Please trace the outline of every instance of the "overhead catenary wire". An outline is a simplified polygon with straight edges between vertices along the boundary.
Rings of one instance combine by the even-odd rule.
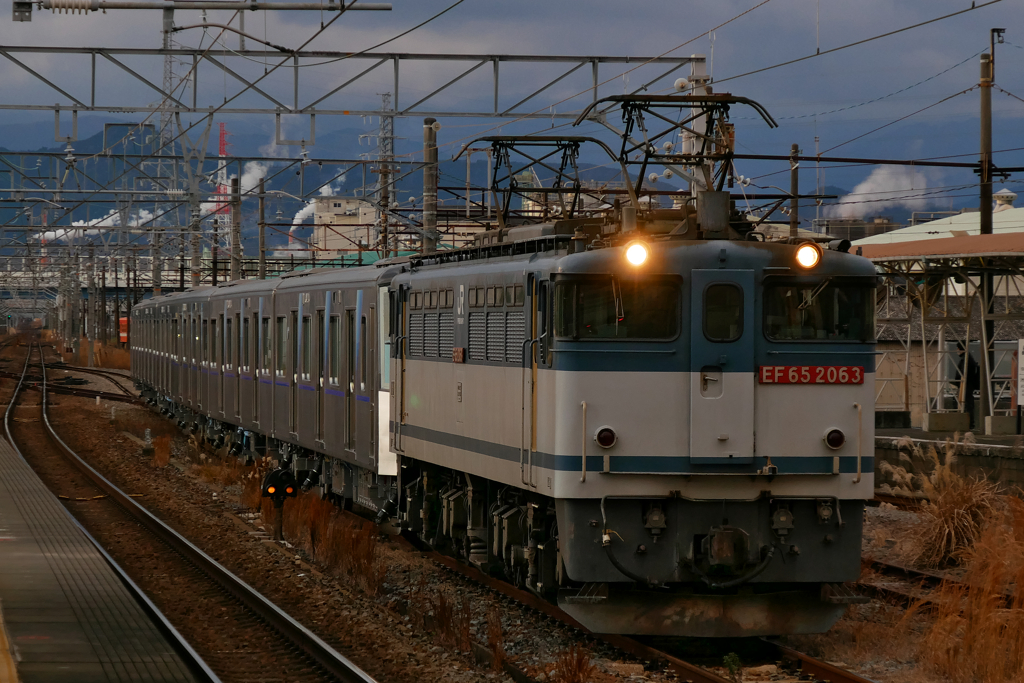
[[[976,89],[978,85],[973,86],[953,94],[904,116],[903,116],[855,137],[833,146],[819,153],[820,156],[858,140],[916,115]]]
[[[264,74],[251,83],[247,84],[237,93],[230,97],[225,96],[224,103],[210,110],[203,119],[219,111],[270,75],[287,62],[286,58],[269,69],[265,69]],[[423,26],[465,2],[465,0],[458,0],[453,4],[424,21],[387,40],[348,56],[350,57],[374,49],[393,41]],[[325,23],[322,23],[320,29],[291,53],[299,52],[334,23],[345,11],[340,11]],[[179,87],[183,88],[188,82],[188,78],[201,60],[201,57],[188,71],[171,93],[167,93],[162,101],[161,106],[168,101]],[[196,122],[185,128],[161,147],[162,150],[167,144],[172,144],[200,124]],[[204,52],[204,56],[216,43],[221,42],[227,26],[222,26],[220,32],[212,41],[210,46]],[[75,208],[79,208],[82,204],[80,203],[67,209],[64,214],[69,216]],[[156,113],[152,111],[136,128],[142,126]],[[105,150],[82,159],[94,158],[104,154],[110,150]],[[122,172],[119,176],[109,181],[112,183],[124,176],[126,172]],[[230,25],[238,15],[237,11],[226,24]]]
[[[859,41],[856,43],[851,43],[850,45],[839,47],[841,48],[835,48],[831,50],[828,50],[820,54],[827,54],[834,51],[841,49],[843,49],[846,47],[852,47],[852,46],[857,44],[861,44],[864,42],[868,42],[869,40],[873,40],[882,37],[903,31],[930,23],[932,23],[951,16],[955,16],[962,13],[971,10],[964,10],[960,12],[957,12],[930,20],[926,22],[922,22],[909,27],[906,27],[902,29],[884,34],[882,36],[878,36],[874,38],[868,39],[864,41]],[[765,0],[765,2],[760,3],[751,8],[742,14],[737,16],[742,16],[747,13],[761,6],[767,2],[769,0]],[[994,4],[994,2],[998,2],[1001,0],[992,0],[992,2],[985,3],[982,5],[977,6],[979,7],[973,7],[970,9],[974,9],[986,6],[990,4]],[[714,29],[705,32],[701,34],[701,35],[694,39],[695,40],[703,36],[710,34]],[[622,74],[619,74],[614,77],[610,79],[607,80],[609,81],[604,81],[604,83],[606,83],[612,80],[614,80],[622,76]],[[725,80],[729,80],[732,78],[737,78],[748,74],[741,74],[740,76],[730,77],[730,79],[722,79]],[[673,50],[677,49],[688,43],[683,43],[682,45],[678,46],[675,48],[673,48]],[[370,50],[374,49],[380,45],[379,43],[379,45],[369,48],[366,50]],[[395,36],[397,37],[390,39],[392,40],[396,39],[402,35],[404,35],[405,34],[400,34],[400,36]],[[876,131],[870,131],[867,133],[864,135],[868,135]],[[193,124],[193,125],[189,127],[189,131],[190,130],[197,124]],[[891,125],[897,121],[893,121],[886,125]],[[854,141],[852,140],[851,140],[841,144],[849,144],[847,143]],[[451,144],[455,144],[455,142],[451,142],[449,143],[445,143],[445,145]],[[417,28],[423,24],[421,24],[414,28],[409,30],[415,30],[415,28]],[[635,70],[635,68],[640,68],[640,66],[638,66],[630,70],[630,71]],[[501,125],[506,125],[512,122],[507,122]],[[858,136],[858,138],[854,138],[854,140],[859,138],[864,136]],[[733,17],[735,18],[729,21],[731,21],[739,17]],[[560,101],[564,103],[565,100]],[[329,60],[332,61],[338,61],[336,60]],[[668,52],[667,52],[663,54],[668,54]],[[628,71],[624,73],[628,73],[630,72]],[[494,127],[492,125],[492,131]],[[881,128],[877,129],[875,130],[880,130]],[[835,149],[835,147],[834,147],[830,149]],[[774,67],[768,67],[771,68],[776,68]],[[836,147],[841,146],[840,144]],[[434,17],[438,16],[440,15],[434,15],[436,16]],[[385,42],[391,42],[389,41],[391,40],[387,41]],[[817,54],[813,56],[818,56]],[[691,41],[686,41],[689,42],[693,42]],[[551,106],[555,106],[553,105],[548,105]],[[458,4],[460,3],[456,3],[456,5]],[[782,65],[778,65],[776,66],[780,66]],[[956,67],[952,67],[950,68],[954,68]],[[451,9],[451,6],[450,8],[447,9]],[[447,11],[449,10],[444,10]],[[909,86],[912,87],[914,86]],[[901,91],[896,91],[899,92]],[[236,97],[238,96],[237,94]],[[570,99],[572,98],[567,98]],[[936,105],[931,105],[934,106]],[[537,110],[540,111],[542,110]],[[911,116],[913,115],[912,113]]]
[[[989,0],[980,4],[973,2],[970,7],[874,36],[823,51],[819,51],[805,56],[739,74],[716,80],[715,83],[721,83],[746,77],[823,56],[878,40],[957,16],[993,5],[1003,1],[1001,0]]]
[[[826,111],[788,116],[772,116],[777,120],[791,120],[836,114],[879,102],[894,96],[904,93],[939,77],[969,62],[983,52],[979,51],[963,60],[929,77],[890,93],[854,104]],[[738,120],[760,120],[754,117],[732,117]]]

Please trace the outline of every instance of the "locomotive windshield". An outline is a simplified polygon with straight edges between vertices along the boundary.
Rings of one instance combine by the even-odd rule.
[[[831,277],[816,283],[786,284],[769,285],[765,294],[765,335],[773,341],[870,341],[874,334],[875,287],[833,282]]]
[[[577,340],[669,340],[678,336],[680,313],[680,287],[672,280],[643,278],[625,280],[611,277],[559,281],[555,286],[554,325],[556,338]]]

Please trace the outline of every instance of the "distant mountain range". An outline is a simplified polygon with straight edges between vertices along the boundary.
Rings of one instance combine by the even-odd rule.
[[[293,194],[306,193],[334,177],[333,167],[314,163],[323,159],[358,159],[375,151],[376,139],[369,136],[375,133],[376,120],[368,121],[365,128],[350,126],[318,130],[315,144],[306,147],[311,161],[302,171],[303,190],[299,189],[298,177],[290,172],[278,175],[267,186]],[[238,157],[277,157],[283,160],[296,160],[300,155],[299,146],[275,145],[273,127],[254,117],[254,125],[244,125],[237,120],[230,124],[229,154]],[[116,143],[124,138],[136,120],[111,121],[109,117],[82,115],[78,121],[79,139],[70,144],[77,159],[93,155],[112,145],[115,155],[126,147]],[[53,120],[44,119],[36,121],[0,124],[0,153],[37,151],[64,154],[67,144],[54,142]],[[400,172],[396,185],[399,202],[422,197],[422,174],[400,161],[421,150],[418,137],[410,135],[395,142]],[[467,167],[463,159],[453,162],[446,158],[452,150],[444,147],[439,167],[440,200],[461,203],[456,188],[465,188]],[[858,202],[856,209],[869,216],[884,215],[901,224],[907,224],[914,209],[899,202]],[[268,201],[267,220],[289,223],[304,205],[300,202],[283,195]],[[585,180],[601,182],[618,180],[618,168],[604,163],[580,162],[581,175]],[[245,201],[243,213],[243,232],[247,250],[256,248],[256,201]],[[827,216],[838,199],[825,199],[819,208],[811,199],[801,202],[800,214],[803,220]],[[485,155],[475,154],[469,172],[474,186],[485,185],[488,171]],[[156,148],[149,129],[147,136],[135,133],[127,150],[136,153],[150,153]],[[359,178],[344,178],[340,186],[336,182],[331,188],[337,194],[357,194],[364,181],[364,173],[358,169]],[[213,125],[207,144],[207,156],[204,173],[212,173],[216,167],[218,128]],[[957,209],[978,204],[976,198],[968,194],[944,200],[944,206],[927,205],[929,209]],[[87,173],[101,183],[108,182],[108,165],[86,161],[84,167]],[[29,152],[15,162],[24,169],[46,166]],[[116,205],[108,203],[90,206],[88,217],[94,219],[110,212]],[[268,233],[270,246],[279,246],[287,241],[286,230]],[[653,185],[660,190],[674,190],[684,185],[676,178],[669,182],[659,181]],[[846,196],[850,190],[834,185],[823,187],[824,195]],[[63,115],[61,131],[70,133],[70,118]],[[365,183],[371,187],[377,176],[366,172]],[[0,217],[13,215],[11,209],[0,209]],[[307,237],[311,229],[307,227],[300,232],[301,239]],[[286,134],[290,138],[302,137],[293,129]],[[194,130],[188,134],[194,141],[200,131]],[[278,169],[270,168],[267,175],[274,175]],[[419,129],[404,121],[405,128]],[[76,219],[85,219],[86,215],[76,213]]]

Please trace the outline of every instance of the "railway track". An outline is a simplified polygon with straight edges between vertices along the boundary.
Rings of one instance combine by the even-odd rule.
[[[641,660],[661,662],[665,667],[675,672],[681,681],[692,683],[732,683],[729,679],[693,664],[670,652],[668,648],[658,647],[627,636],[592,633],[558,607],[529,592],[486,574],[453,558],[434,551],[417,551],[450,571],[531,608],[564,625],[577,630],[586,637],[599,641]],[[769,638],[763,638],[758,640],[761,657],[767,661],[785,663],[791,668],[800,672],[801,680],[837,683],[874,683],[870,680],[790,648]]]
[[[873,500],[868,501],[868,504],[877,507],[882,503],[886,503],[902,510],[918,511],[927,500],[922,498],[914,498],[906,496],[898,496],[889,494],[875,493]]]
[[[373,683],[373,679],[330,646],[146,510],[81,459],[58,436],[50,422],[47,409],[50,402],[45,363],[39,346],[42,375],[39,419],[20,418],[13,426],[8,418],[16,410],[33,350],[31,346],[18,385],[11,397],[5,419],[11,444],[31,445],[19,450],[52,490],[64,499],[89,501],[78,505],[68,504],[72,511],[138,580],[140,588],[153,595],[158,607],[193,646],[199,660],[204,661],[210,676],[202,680],[243,681],[263,680],[338,681],[345,683]]]
[[[50,385],[47,390],[53,393],[77,396],[118,402],[143,403],[140,399],[132,394],[105,392],[59,385]],[[14,372],[0,371],[0,378],[7,378],[14,379],[20,382],[25,379],[25,375]],[[20,388],[25,390],[40,391],[41,387],[38,382],[28,381]]]
[[[908,606],[916,604],[932,605],[930,593],[940,587],[945,582],[957,584],[962,582],[957,578],[945,572],[922,570],[865,556],[862,561],[862,565],[885,577],[892,578],[893,582],[861,582],[858,586],[876,597],[901,603]],[[1000,599],[1004,608],[1012,607],[1014,597],[1012,593],[1003,593]]]
[[[629,637],[591,633],[557,607],[511,585],[484,575],[473,568],[438,553],[430,552],[429,557],[445,568],[541,612],[550,618],[576,629],[588,638],[599,641],[641,660],[660,662],[677,674],[681,680],[696,683],[729,683],[729,679],[690,663],[670,651]],[[784,662],[789,671],[798,670],[803,681],[830,681],[834,683],[871,683],[869,680],[768,639],[762,639],[759,645],[763,661]],[[107,481],[83,462],[83,470],[92,481]],[[88,367],[85,372],[106,377],[108,373]],[[128,496],[126,504],[138,507]],[[47,387],[43,391],[44,398],[53,387]],[[85,395],[103,394],[108,392],[90,392]],[[67,367],[76,372],[84,369]],[[290,676],[285,680],[295,680]],[[250,680],[243,677],[237,680]]]
[[[101,377],[106,380],[115,387],[120,394],[124,395],[136,400],[137,396],[128,388],[122,383],[125,381],[131,382],[129,377],[117,372],[102,369],[67,365],[63,364],[61,368],[67,372],[89,374]]]

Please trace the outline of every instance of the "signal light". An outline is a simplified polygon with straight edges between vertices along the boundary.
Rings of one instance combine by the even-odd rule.
[[[273,498],[275,502],[280,501],[287,497],[296,497],[296,481],[292,472],[286,465],[284,467],[268,472],[264,479],[262,486],[262,497],[268,497]]]

